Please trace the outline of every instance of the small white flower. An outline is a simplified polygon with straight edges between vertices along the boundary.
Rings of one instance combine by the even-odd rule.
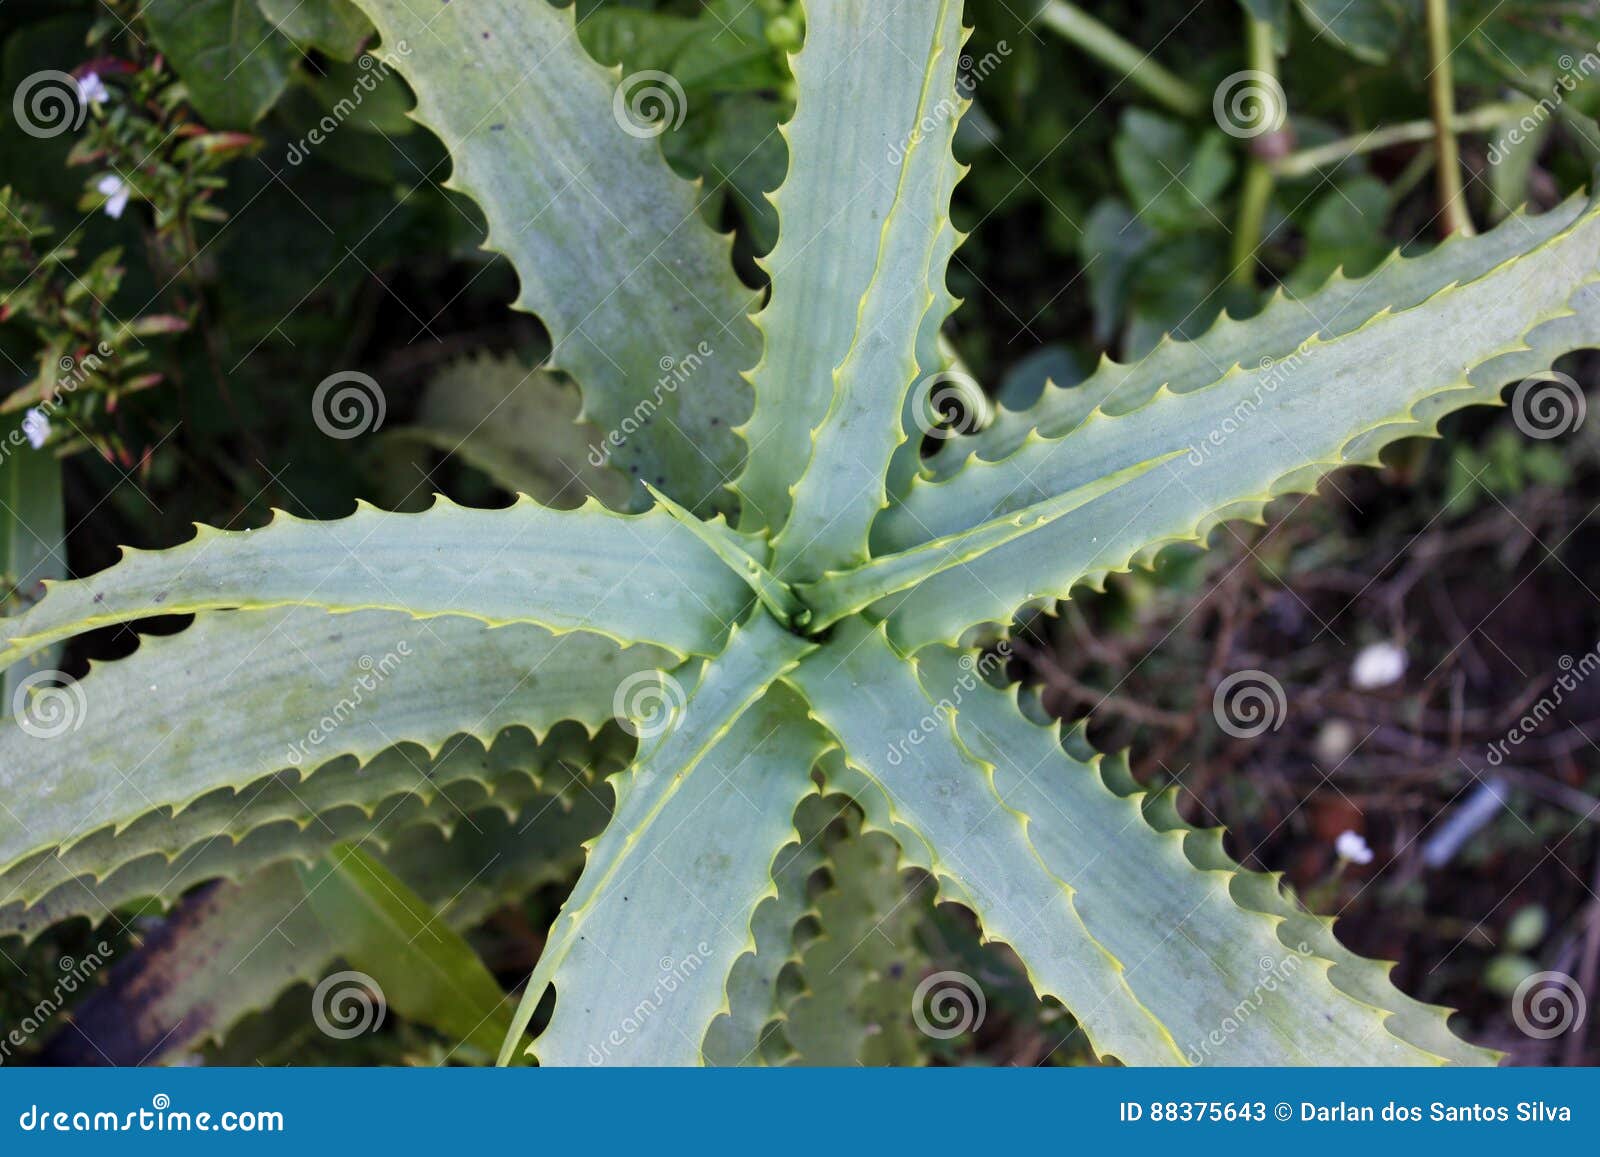
[[[96,73],[90,72],[77,81],[78,94],[81,101],[86,105],[97,105],[105,103],[109,98],[109,91]]]
[[[1351,670],[1351,682],[1357,689],[1370,690],[1389,686],[1400,680],[1406,669],[1409,660],[1403,649],[1391,642],[1381,642],[1366,646],[1357,655]]]
[[[1360,865],[1370,864],[1375,856],[1363,836],[1352,830],[1346,830],[1338,836],[1334,847],[1339,859]]]
[[[131,193],[126,183],[117,175],[108,175],[101,178],[96,187],[99,193],[108,198],[104,206],[105,213],[113,219],[120,219],[129,201]]]
[[[34,450],[41,449],[51,434],[50,422],[45,414],[37,408],[27,410],[21,424],[21,430]]]

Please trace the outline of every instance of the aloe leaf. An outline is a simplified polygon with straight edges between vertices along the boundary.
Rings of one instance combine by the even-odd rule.
[[[537,0],[476,0],[472,4],[419,5],[413,0],[357,0],[381,33],[383,48],[418,95],[414,118],[439,135],[456,166],[447,185],[477,201],[490,224],[486,247],[509,257],[522,283],[515,307],[538,314],[553,338],[550,366],[568,371],[584,392],[585,418],[606,431],[610,459],[621,471],[651,482],[699,513],[719,507],[743,457],[743,445],[731,428],[750,411],[749,387],[740,374],[759,358],[759,335],[747,316],[752,296],[732,272],[729,240],[707,229],[697,214],[698,189],[669,170],[650,126],[635,124],[628,112],[636,97],[660,94],[675,118],[682,89],[646,74],[626,80],[586,55],[576,35],[573,10]]]
[[[859,809],[849,805],[832,820],[842,831],[827,841],[826,859],[830,882],[813,900],[807,922],[808,938],[794,972],[802,989],[786,1006],[782,1022],[783,1036],[792,1049],[789,1063],[811,1066],[910,1065],[921,1062],[925,1043],[913,1019],[916,986],[926,970],[927,956],[916,940],[918,925],[930,915],[931,904],[926,879],[911,882],[896,842],[881,831],[865,830]]]
[[[1171,1064],[1182,1060],[1170,1033],[1124,983],[1124,966],[1089,934],[1075,908],[1073,892],[1041,864],[1016,813],[1006,807],[986,768],[957,742],[951,721],[919,685],[913,668],[892,650],[882,631],[855,618],[839,626],[832,641],[791,673],[790,681],[806,697],[813,715],[839,740],[849,765],[865,777],[855,797],[880,827],[893,817],[895,835],[909,861],[933,873],[947,896],[975,910],[989,935],[1009,943],[1029,967],[1040,995],[1054,995],[1076,1011],[1086,994],[1095,1006],[1092,1017],[1083,1017],[1127,1064]]]
[[[1069,758],[1051,730],[1029,725],[1008,696],[987,686],[970,657],[936,649],[918,656],[915,669],[896,657],[882,632],[853,624],[790,675],[872,788],[864,805],[901,838],[905,850],[977,913],[989,936],[1007,941],[1025,962],[1041,995],[1055,995],[1077,1016],[1098,1052],[1132,1063],[1249,1064],[1445,1063],[1443,1058],[1388,1033],[1383,1010],[1338,989],[1329,978],[1332,965],[1307,946],[1283,944],[1277,933],[1282,918],[1239,906],[1229,892],[1230,874],[1197,870],[1183,855],[1182,837],[1162,836],[1143,822],[1134,803],[1108,790],[1091,769]],[[1248,1001],[1250,1016],[1235,1014]]]
[[[1075,731],[1063,745],[1057,725],[1036,726],[1021,712],[1014,689],[999,691],[985,684],[975,687],[956,716],[958,738],[980,758],[994,764],[996,785],[1030,818],[1030,838],[1051,870],[1073,882],[1087,924],[1121,959],[1142,961],[1129,972],[1130,984],[1154,1007],[1172,1007],[1179,995],[1201,1008],[1179,1035],[1189,1064],[1258,1064],[1278,1050],[1285,1064],[1493,1064],[1494,1054],[1456,1039],[1446,1027],[1447,1011],[1415,1002],[1386,981],[1383,965],[1354,956],[1332,937],[1332,921],[1312,916],[1286,900],[1273,876],[1244,870],[1221,850],[1222,831],[1195,832],[1177,820],[1171,796],[1145,801],[1122,760],[1103,758]],[[968,670],[954,651],[934,647],[918,658],[924,687],[944,687]],[[1207,1027],[1204,1018],[1247,1003],[1252,1023]],[[1192,975],[1200,971],[1201,990],[1164,995],[1171,975]],[[1182,1008],[1162,1014],[1176,1026]]]
[[[726,652],[708,663],[675,722],[643,746],[631,770],[614,781],[616,800],[612,822],[591,848],[581,880],[557,917],[501,1053],[502,1064],[511,1061],[545,989],[554,984],[557,999],[552,1020],[532,1049],[544,1064],[699,1064],[706,1030],[725,1005],[725,982],[736,960],[751,947],[750,920],[770,889],[773,860],[793,832],[791,817],[800,799],[814,789],[808,776],[824,742],[790,695],[765,690],[812,647],[762,615],[735,634]]]
[[[838,799],[829,801],[814,793],[805,796],[796,810],[794,824],[799,841],[786,844],[775,859],[771,874],[772,892],[760,902],[751,921],[752,947],[734,963],[727,981],[727,1008],[712,1022],[702,1047],[707,1064],[722,1066],[764,1065],[775,1055],[792,1052],[777,1027],[784,1014],[782,979],[786,969],[799,964],[799,950],[795,941],[796,928],[810,908],[809,886],[812,877],[826,862],[820,831],[838,810]]]
[[[811,623],[819,630],[890,595],[916,587],[935,575],[966,564],[1036,531],[1185,453],[1179,450],[1125,468],[1016,512],[1006,513],[968,531],[961,531],[900,553],[881,557],[851,571],[828,575],[815,584],[802,584],[796,592],[811,609]]]
[[[627,507],[632,487],[629,478],[605,463],[605,431],[580,419],[581,401],[577,387],[543,370],[527,368],[515,357],[481,353],[448,366],[428,384],[416,423],[394,436],[417,439],[466,461],[508,490],[527,495],[543,505],[564,509],[578,506],[591,495],[613,510]]]
[[[223,881],[192,894],[150,935],[136,955],[113,966],[108,983],[74,1011],[75,1028],[64,1029],[48,1044],[46,1058],[57,1064],[148,1064],[171,1059],[224,1038],[245,1016],[266,1009],[287,989],[331,979],[346,943],[338,928],[326,924],[310,906],[296,865],[282,861],[239,882]],[[443,925],[461,933],[477,925],[497,906],[567,877],[576,865],[565,832],[547,822],[563,813],[553,796],[535,794],[509,816],[498,808],[467,813],[449,834],[433,827],[414,828],[385,843],[379,859],[427,904],[438,907]],[[307,986],[296,1006],[300,1025],[315,1033],[316,994]],[[336,1021],[324,1008],[324,1020],[345,1034],[361,1024]],[[323,1001],[340,999],[337,981],[323,994]],[[367,1029],[377,1027],[375,1005]]]
[[[907,196],[927,197],[926,190],[898,188],[895,158],[913,136],[924,108],[930,45],[942,20],[934,4],[883,5],[864,0],[806,4],[806,44],[792,59],[797,111],[780,131],[788,144],[790,161],[786,180],[771,198],[781,221],[778,242],[761,265],[771,275],[771,299],[755,321],[766,339],[762,361],[750,372],[756,406],[743,432],[753,450],[736,485],[742,499],[741,528],[781,529],[790,510],[790,490],[807,466],[811,431],[822,424],[834,397],[835,374],[857,340],[860,303],[877,277],[884,223],[893,212],[945,214],[948,205],[895,207]],[[933,264],[933,280],[942,286],[950,245]],[[917,281],[901,286],[880,285],[878,292],[903,291]],[[840,174],[850,174],[851,188],[841,191]],[[868,105],[873,115],[858,115]]]
[[[507,729],[487,748],[472,736],[454,737],[436,757],[400,744],[362,765],[349,756],[319,768],[307,779],[292,771],[272,775],[239,790],[218,789],[178,812],[159,807],[120,831],[104,827],[64,850],[52,849],[23,859],[0,876],[0,936],[30,940],[53,924],[83,916],[93,923],[161,910],[196,884],[220,878],[238,882],[280,861],[310,864],[341,842],[359,840],[364,847],[385,849],[420,827],[449,833],[464,824],[477,832],[490,810],[517,816],[536,798],[550,802],[523,825],[525,838],[580,851],[579,843],[601,831],[607,812],[588,780],[627,763],[627,737],[612,729],[589,741],[581,725],[565,722],[539,743],[523,728]]]
[[[96,667],[83,681],[53,692],[51,702],[0,727],[0,791],[17,802],[0,811],[0,868],[42,849],[64,848],[104,827],[125,828],[149,811],[181,807],[221,787],[241,788],[285,766],[318,766],[346,754],[363,761],[405,739],[434,751],[459,732],[486,739],[515,723],[542,733],[564,719],[575,719],[593,731],[614,715],[618,690],[628,678],[656,668],[661,652],[626,652],[592,635],[555,636],[531,626],[495,630],[458,617],[417,623],[402,615],[367,613],[338,617],[302,608],[269,614],[207,616],[177,637],[148,638],[130,659]]]
[[[354,846],[340,846],[318,865],[298,870],[307,903],[339,945],[339,955],[351,965],[377,980],[389,1006],[409,1019],[434,1027],[459,1043],[493,1055],[510,1025],[510,1010],[505,994],[470,945],[428,904],[375,857]]]
[[[1446,287],[1480,278],[1504,262],[1552,238],[1571,226],[1584,210],[1586,199],[1577,195],[1548,213],[1512,216],[1489,233],[1471,239],[1459,233],[1418,256],[1396,251],[1367,277],[1353,278],[1337,273],[1319,291],[1294,297],[1278,289],[1261,312],[1245,321],[1226,316],[1193,340],[1166,339],[1139,360],[1119,364],[1105,357],[1093,375],[1078,386],[1048,386],[1036,404],[1021,410],[1002,410],[979,432],[945,441],[927,464],[935,478],[946,478],[962,469],[971,457],[995,462],[1016,452],[1034,434],[1051,440],[1063,437],[1098,409],[1116,417],[1146,406],[1161,387],[1182,395],[1212,384],[1223,369],[1237,365],[1269,368],[1292,357],[1303,344],[1314,338],[1326,340],[1351,333],[1385,310],[1396,311],[1416,307]],[[1474,384],[1483,384],[1480,370],[1473,373]]]
[[[47,594],[25,614],[0,622],[0,665],[8,665],[44,647],[96,627],[145,617],[231,608],[256,610],[301,604],[329,611],[392,610],[419,618],[462,614],[492,625],[532,622],[559,632],[579,629],[606,635],[624,644],[653,643],[679,654],[714,653],[727,628],[750,601],[747,589],[694,534],[660,510],[632,517],[613,513],[592,502],[575,511],[554,511],[525,499],[502,511],[463,508],[441,498],[425,513],[393,514],[363,505],[354,515],[337,521],[307,521],[282,513],[261,530],[230,532],[201,527],[190,542],[159,553],[126,549],[122,562],[86,579],[51,585]]]
[[[769,553],[765,539],[743,534],[729,527],[721,514],[713,521],[702,521],[655,488],[645,484],[648,492],[668,513],[698,537],[736,574],[749,586],[763,606],[787,627],[803,626],[810,621],[810,613],[790,587],[776,578],[760,560]]]
[[[887,504],[887,476],[893,455],[907,437],[900,423],[905,400],[919,374],[917,355],[923,320],[935,303],[930,271],[947,233],[950,197],[961,172],[951,151],[956,124],[967,103],[957,92],[956,79],[963,36],[960,0],[940,0],[895,10],[917,13],[918,23],[905,31],[902,47],[921,67],[914,119],[899,126],[901,143],[893,151],[883,179],[896,183],[893,201],[882,219],[871,278],[859,298],[841,299],[855,315],[853,331],[843,359],[832,368],[833,392],[827,412],[811,434],[810,458],[793,489],[793,512],[775,541],[775,570],[786,581],[809,581],[830,570],[845,570],[866,560],[868,532],[877,513]],[[883,14],[874,8],[868,19],[876,23]]]
[[[704,1045],[708,1064],[727,1065],[916,1063],[923,1056],[912,1017],[913,989],[927,960],[913,936],[928,914],[924,896],[907,882],[895,843],[878,832],[863,831],[859,809],[846,796],[812,794],[803,799],[794,821],[800,842],[786,846],[773,867],[774,894],[762,902],[752,923],[756,951],[739,958],[728,984],[729,1010],[714,1022]],[[842,762],[834,749],[819,763],[816,774],[832,783]]]
[[[1550,236],[1527,230],[1527,246],[1470,281],[1445,286],[1411,309],[1379,311],[1360,327],[1328,338],[1312,337],[1276,363],[1209,373],[1213,382],[1180,393],[1158,388],[1137,411],[1110,416],[1096,409],[1060,438],[1030,436],[1012,455],[996,462],[976,458],[957,474],[936,482],[918,480],[881,526],[884,549],[902,549],[979,523],[1185,443],[1189,454],[967,566],[936,576],[896,605],[890,635],[903,651],[955,638],[975,623],[1004,621],[1025,604],[1065,596],[1077,583],[1095,583],[1172,542],[1201,541],[1224,518],[1257,518],[1270,498],[1313,489],[1322,475],[1342,465],[1374,462],[1383,446],[1401,437],[1435,434],[1440,417],[1463,406],[1496,403],[1502,383],[1546,369],[1561,353],[1600,341],[1600,212],[1591,207]]]
[[[1342,945],[1333,932],[1333,920],[1308,911],[1285,891],[1281,875],[1243,870],[1224,849],[1222,829],[1193,829],[1177,815],[1174,789],[1158,796],[1147,796],[1129,771],[1125,755],[1102,756],[1089,745],[1081,727],[1068,732],[1062,740],[1070,758],[1091,767],[1098,765],[1102,781],[1112,791],[1139,804],[1143,820],[1157,831],[1181,833],[1185,857],[1197,871],[1229,873],[1231,897],[1242,907],[1282,921],[1278,927],[1278,941],[1289,946],[1305,945],[1313,954],[1331,962],[1329,981],[1348,996],[1385,1011],[1385,1026],[1390,1034],[1455,1065],[1494,1064],[1496,1054],[1464,1042],[1448,1029],[1450,1010],[1417,1002],[1398,989],[1389,978],[1393,964],[1356,956]]]

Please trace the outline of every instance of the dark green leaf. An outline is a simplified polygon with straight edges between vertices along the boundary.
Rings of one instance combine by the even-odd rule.
[[[244,0],[148,0],[143,12],[151,37],[185,82],[194,105],[214,128],[247,128],[262,118],[283,94],[298,55],[289,40],[279,33],[255,5]]]
[[[1352,55],[1369,62],[1380,63],[1386,62],[1399,43],[1402,24],[1401,5],[1384,0],[1298,0],[1302,14],[1318,36],[1326,36]]]
[[[368,38],[376,35],[372,25],[350,0],[257,0],[262,13],[284,35],[303,48],[314,48],[336,59],[347,61],[354,58]]]
[[[1360,176],[1332,187],[1316,201],[1307,224],[1305,257],[1285,284],[1291,292],[1302,295],[1316,290],[1337,270],[1342,268],[1347,276],[1364,277],[1386,256],[1391,248],[1384,231],[1389,209],[1389,196],[1386,187],[1373,177]]]
[[[1117,168],[1133,208],[1133,216],[1159,231],[1176,233],[1222,225],[1215,210],[1216,201],[1232,179],[1236,167],[1230,140],[1217,129],[1206,130],[1197,140],[1183,124],[1140,109],[1128,109],[1124,114],[1113,147]]]

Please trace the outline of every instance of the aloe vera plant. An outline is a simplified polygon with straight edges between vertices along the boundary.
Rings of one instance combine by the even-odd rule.
[[[1388,966],[1354,956],[1271,876],[1239,869],[1215,832],[1186,827],[1168,797],[1146,797],[1123,761],[1048,723],[1024,689],[997,687],[985,654],[1022,609],[1049,605],[1217,528],[1409,436],[1600,339],[1600,210],[1580,200],[1327,286],[1119,365],[966,432],[941,427],[937,406],[955,371],[939,331],[956,305],[945,271],[962,237],[950,220],[964,34],[961,0],[814,0],[793,69],[797,94],[766,300],[755,303],[685,182],[628,116],[622,78],[579,47],[572,13],[539,0],[357,0],[418,96],[414,116],[450,149],[453,188],[475,200],[522,283],[516,305],[541,317],[611,468],[637,482],[563,511],[525,496],[505,510],[467,509],[442,500],[418,515],[364,508],[334,523],[281,516],[254,532],[201,531],[191,542],[64,583],[0,626],[0,656],[9,666],[93,628],[165,614],[196,614],[195,625],[50,694],[73,716],[70,727],[8,726],[0,734],[0,864],[11,931],[194,882],[322,853],[314,816],[498,781],[491,761],[450,747],[522,727],[543,743],[564,722],[595,732],[620,713],[640,740],[523,995],[500,1057],[555,1064],[761,1061],[806,872],[796,813],[822,790],[851,796],[874,831],[1020,956],[1038,993],[1070,1008],[1098,1054],[1132,1064],[1475,1064],[1494,1060],[1388,981]],[[438,758],[413,775],[388,751],[405,742]],[[553,988],[550,1022],[530,1044],[528,1027]],[[150,874],[202,840],[208,856]],[[261,791],[288,763],[297,791]]]

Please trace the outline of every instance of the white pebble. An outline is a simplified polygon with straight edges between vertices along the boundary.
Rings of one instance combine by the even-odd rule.
[[[1391,642],[1382,642],[1367,645],[1357,655],[1351,669],[1351,682],[1357,689],[1368,690],[1389,686],[1399,681],[1406,670],[1408,659],[1403,649]]]

